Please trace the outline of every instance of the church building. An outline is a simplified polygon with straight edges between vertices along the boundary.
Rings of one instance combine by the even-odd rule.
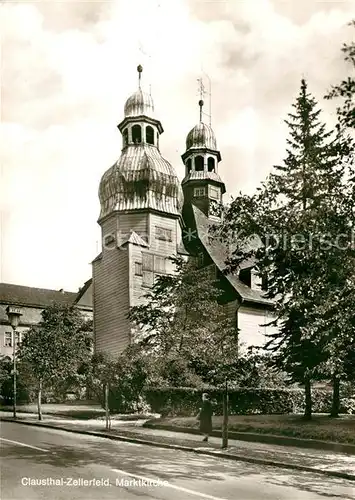
[[[99,188],[99,196],[101,209],[98,221],[102,234],[102,251],[93,261],[92,282],[86,292],[93,295],[95,350],[117,356],[132,340],[133,332],[128,317],[130,308],[142,302],[143,297],[158,275],[175,272],[169,257],[180,254],[195,256],[201,266],[209,266],[221,281],[228,298],[228,311],[239,332],[241,345],[263,345],[267,326],[261,326],[271,320],[273,303],[263,296],[263,291],[254,276],[251,263],[246,263],[237,275],[223,275],[227,250],[218,242],[213,242],[209,237],[209,226],[219,222],[221,215],[221,206],[226,188],[220,173],[221,154],[217,147],[216,137],[210,125],[203,122],[203,100],[199,101],[199,121],[186,136],[186,151],[181,155],[185,168],[185,175],[181,185],[172,165],[161,155],[160,146],[163,127],[155,113],[152,96],[141,89],[142,66],[138,66],[138,88],[127,100],[124,107],[124,116],[118,127],[122,137],[122,148],[121,155],[117,162],[103,174]]]

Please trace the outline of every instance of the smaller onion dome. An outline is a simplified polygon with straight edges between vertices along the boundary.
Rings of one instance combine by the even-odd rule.
[[[213,129],[208,125],[202,122],[200,122],[189,132],[186,138],[186,149],[195,148],[205,148],[213,150],[217,150],[217,144],[215,135]]]
[[[144,115],[150,117],[154,117],[154,105],[152,97],[148,94],[139,89],[127,99],[124,108],[124,113],[125,117],[129,117],[140,116]]]

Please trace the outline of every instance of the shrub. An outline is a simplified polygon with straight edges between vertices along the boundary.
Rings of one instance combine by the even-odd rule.
[[[180,388],[169,387],[165,388],[150,388],[145,391],[145,396],[153,412],[160,413],[164,416],[193,416],[198,410],[203,392],[208,391],[212,401],[213,401],[215,414],[220,415],[223,413],[223,390],[212,388],[204,388],[200,389],[190,388]],[[291,391],[286,389],[268,389],[238,388],[229,391],[229,414],[236,414],[277,413],[289,413],[293,411],[293,404],[290,395]]]
[[[229,415],[248,414],[269,414],[302,413],[304,409],[304,393],[303,389],[246,388],[245,388],[238,388],[229,390]],[[162,388],[147,388],[144,394],[147,402],[151,408],[152,412],[159,413],[163,416],[192,416],[197,413],[203,392],[208,392],[213,403],[215,415],[223,415],[223,389],[209,388],[160,387]],[[331,391],[323,389],[314,389],[312,393],[313,397],[313,412],[318,413],[325,413],[330,412],[332,396]],[[351,401],[347,405],[351,408]]]
[[[312,390],[312,411],[315,413],[326,413],[330,412],[332,404],[332,393],[331,389],[324,389],[316,388]],[[305,399],[304,390],[298,389],[292,392],[293,409],[293,413],[303,413],[305,408]]]
[[[343,398],[340,400],[340,413],[355,414],[355,396],[351,397]]]

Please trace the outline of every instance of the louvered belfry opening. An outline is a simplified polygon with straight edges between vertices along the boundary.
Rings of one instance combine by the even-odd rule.
[[[151,126],[147,126],[146,129],[146,142],[149,144],[154,145],[154,130]]]
[[[141,126],[136,124],[132,126],[132,140],[134,144],[138,144],[142,142],[142,130]]]
[[[201,156],[196,156],[195,159],[195,171],[203,171],[204,169],[204,158]]]
[[[215,159],[211,157],[209,157],[208,160],[208,172],[215,172]]]

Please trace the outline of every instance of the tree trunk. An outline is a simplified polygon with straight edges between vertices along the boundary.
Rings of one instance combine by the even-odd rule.
[[[309,375],[306,375],[304,384],[305,386],[305,409],[304,418],[307,420],[311,420],[312,416],[312,405],[311,384],[311,380]]]
[[[109,385],[107,382],[105,385],[105,405],[106,423],[106,430],[110,430],[111,425],[110,424],[109,404]]]
[[[333,374],[333,396],[332,400],[331,417],[333,418],[337,418],[339,417],[340,405],[340,378],[337,374]]]
[[[39,384],[38,391],[37,399],[38,415],[38,420],[42,421],[42,406],[41,408],[42,400],[42,380],[39,380]]]

